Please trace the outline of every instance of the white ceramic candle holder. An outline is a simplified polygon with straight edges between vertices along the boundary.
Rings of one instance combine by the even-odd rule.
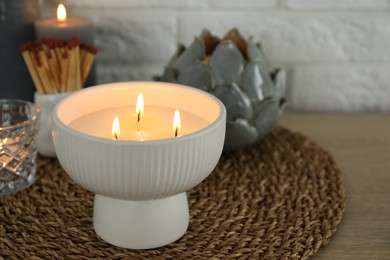
[[[189,212],[186,191],[197,185],[211,173],[220,158],[224,142],[225,133],[226,111],[222,103],[212,95],[197,89],[170,83],[152,82],[124,82],[93,87],[78,91],[61,101],[53,111],[53,134],[55,149],[59,160],[65,171],[77,182],[85,188],[95,193],[93,224],[96,232],[103,240],[117,246],[134,249],[145,249],[158,247],[174,242],[186,232],[189,221]],[[135,100],[140,91],[148,98],[147,103],[162,107],[177,108],[183,111],[188,111],[205,119],[209,123],[206,127],[198,131],[176,138],[147,141],[123,141],[97,137],[73,129],[68,125],[80,117],[99,110],[129,105],[129,100]]]

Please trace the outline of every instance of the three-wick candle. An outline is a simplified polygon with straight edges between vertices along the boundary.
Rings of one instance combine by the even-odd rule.
[[[136,105],[132,104],[128,106],[111,108],[93,112],[78,118],[69,124],[70,127],[81,132],[87,133],[93,136],[116,140],[129,140],[138,141],[155,140],[178,137],[195,132],[207,126],[208,122],[201,117],[187,111],[184,111],[173,108],[151,105],[144,105],[143,95],[139,93]]]

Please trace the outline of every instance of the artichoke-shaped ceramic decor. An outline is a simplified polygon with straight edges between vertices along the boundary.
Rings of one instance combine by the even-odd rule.
[[[284,104],[283,94],[286,80],[286,74],[284,70],[271,68],[260,47],[260,43],[255,43],[252,36],[246,42],[237,29],[232,29],[221,40],[214,36],[208,30],[203,30],[201,36],[195,38],[191,45],[187,48],[181,45],[166,67],[162,76],[155,79],[167,82],[174,82],[198,88],[207,91],[220,99],[227,108],[227,125],[224,151],[229,151],[249,145],[258,141],[271,131],[276,124]]]

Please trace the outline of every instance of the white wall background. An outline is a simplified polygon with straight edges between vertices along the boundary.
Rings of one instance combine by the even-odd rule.
[[[216,35],[222,37],[231,27],[238,27],[245,37],[253,35],[257,41],[261,41],[265,53],[273,65],[285,67],[288,71],[288,86],[287,97],[290,102],[290,109],[304,111],[390,111],[390,0],[385,0],[63,0],[68,10],[69,15],[90,17],[95,25],[95,42],[100,51],[97,62],[98,82],[103,83],[116,81],[137,80],[151,80],[152,75],[161,74],[164,66],[175,51],[178,42],[188,45],[203,28],[208,28]],[[42,16],[52,16],[59,1],[53,0],[42,0]]]

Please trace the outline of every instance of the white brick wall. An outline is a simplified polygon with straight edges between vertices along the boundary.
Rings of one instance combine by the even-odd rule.
[[[152,0],[64,0],[70,14],[90,17],[94,22],[96,27],[95,40],[100,50],[97,63],[99,83],[130,80],[151,80],[152,75],[161,74],[163,67],[175,50],[179,41],[187,45],[206,27],[221,37],[231,27],[237,27],[245,36],[254,35],[257,40],[263,43],[264,51],[272,63],[286,68],[289,74],[287,97],[290,101],[290,109],[309,111],[390,111],[390,0],[384,0]],[[58,1],[42,0],[42,11],[44,17],[53,14]]]

